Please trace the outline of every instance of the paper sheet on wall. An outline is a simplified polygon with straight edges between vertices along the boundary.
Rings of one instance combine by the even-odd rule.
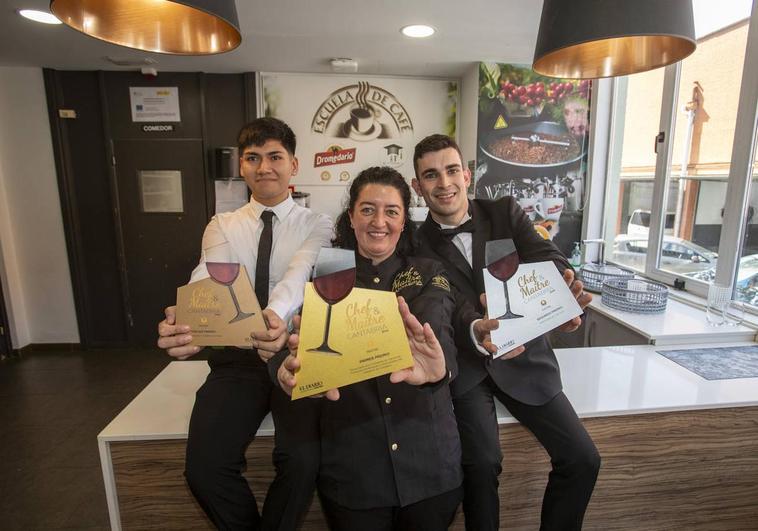
[[[179,213],[183,212],[182,174],[180,170],[139,170],[140,186],[143,212],[164,212]]]
[[[133,122],[181,122],[178,91],[178,87],[130,87],[130,100],[132,119]]]

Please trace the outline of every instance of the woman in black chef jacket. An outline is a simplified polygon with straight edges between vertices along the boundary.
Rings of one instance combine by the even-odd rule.
[[[331,401],[324,403],[320,419],[321,457],[318,486],[324,512],[333,530],[391,530],[436,531],[448,529],[462,496],[462,480],[460,444],[448,383],[456,371],[452,324],[454,299],[441,265],[437,261],[412,256],[412,224],[408,216],[410,190],[402,176],[390,167],[372,167],[360,173],[350,187],[349,206],[337,220],[335,246],[356,250],[356,287],[396,292],[414,360],[413,368],[350,385],[327,393]],[[295,356],[299,337],[293,334],[290,340],[291,353],[278,369],[277,378],[282,388],[288,392],[295,386],[294,370],[300,365]]]

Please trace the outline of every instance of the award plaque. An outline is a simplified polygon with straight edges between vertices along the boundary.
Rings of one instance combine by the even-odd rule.
[[[488,272],[496,279],[501,281],[504,294],[505,310],[503,314],[494,318],[499,320],[506,319],[516,319],[523,318],[523,315],[513,313],[510,309],[510,303],[507,282],[517,271],[519,264],[519,257],[512,239],[502,239],[486,242],[485,253],[485,264]]]
[[[292,393],[293,400],[372,378],[412,366],[413,362],[404,326],[399,312],[395,293],[353,287],[355,280],[355,257],[353,251],[322,248],[314,269],[314,281],[306,284],[302,314],[298,355],[301,365],[296,375],[296,383]]]
[[[485,288],[487,299],[488,313],[500,321],[498,329],[491,332],[491,339],[498,349],[492,357],[496,358],[517,347],[553,329],[582,314],[582,310],[555,265],[552,261],[518,264],[508,276],[508,272],[513,266],[491,268],[487,259],[488,267],[483,270]]]
[[[337,351],[332,349],[329,345],[329,334],[331,322],[331,315],[332,307],[349,295],[355,283],[356,274],[355,253],[351,250],[328,248],[321,248],[314,268],[313,281],[313,287],[321,299],[327,303],[327,309],[323,340],[320,345],[312,347],[308,351],[331,355],[342,355]]]
[[[181,287],[177,291],[176,323],[190,325],[193,341],[189,344],[200,346],[234,346],[244,348],[252,348],[251,332],[266,331],[264,319],[245,267],[235,263],[206,262],[206,266],[210,277]]]

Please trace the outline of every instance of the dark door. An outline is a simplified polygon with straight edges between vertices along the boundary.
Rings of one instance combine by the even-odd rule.
[[[202,234],[207,221],[203,162],[204,152],[201,140],[172,139],[160,142],[148,140],[120,140],[114,142],[115,167],[118,192],[118,200],[123,241],[125,292],[131,342],[142,345],[154,345],[157,337],[156,325],[162,319],[164,307],[175,303],[177,287],[187,283],[191,272],[198,261]]]
[[[238,128],[253,117],[255,106],[254,74],[215,74],[163,72],[156,78],[146,78],[138,72],[70,72],[45,70],[49,114],[81,341],[84,347],[155,345],[157,323],[162,317],[162,308],[174,302],[176,286],[186,283],[190,271],[198,259],[202,229],[214,210],[214,147],[235,145]],[[180,121],[148,123],[133,120],[131,96],[134,87],[171,87],[178,97]],[[180,172],[181,204],[170,193],[178,176],[171,171]]]

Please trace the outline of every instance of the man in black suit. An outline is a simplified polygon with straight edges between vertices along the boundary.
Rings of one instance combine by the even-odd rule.
[[[600,464],[598,452],[562,390],[558,363],[546,337],[541,336],[497,359],[490,356],[494,348],[483,333],[497,325],[495,320],[488,320],[480,296],[484,291],[483,276],[485,245],[488,240],[513,238],[521,262],[554,261],[581,306],[585,307],[591,299],[582,289],[566,259],[551,242],[540,237],[527,216],[511,196],[494,201],[468,200],[466,192],[471,179],[470,171],[463,166],[459,148],[453,140],[443,135],[430,135],[416,146],[414,156],[415,173],[414,188],[426,200],[430,213],[418,232],[418,254],[439,259],[446,265],[450,281],[458,289],[463,309],[456,328],[459,374],[452,384],[453,400],[462,443],[464,478],[464,511],[467,531],[482,531],[499,529],[498,477],[502,459],[494,401],[495,396],[533,434],[550,455],[552,466],[542,505],[541,530],[580,530],[584,513],[592,493]],[[560,327],[564,331],[573,331],[582,323],[578,317]],[[477,315],[486,317],[481,321],[473,321]]]

